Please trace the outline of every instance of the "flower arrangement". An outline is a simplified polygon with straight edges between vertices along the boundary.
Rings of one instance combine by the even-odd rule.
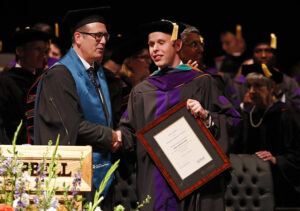
[[[3,203],[7,206],[0,208],[0,210],[6,210],[10,206],[14,208],[14,210],[56,210],[59,206],[59,201],[55,196],[57,188],[55,187],[55,183],[57,168],[57,162],[60,157],[57,153],[57,151],[59,140],[59,135],[57,138],[54,150],[49,164],[46,161],[46,155],[48,154],[48,150],[44,153],[43,162],[38,164],[37,175],[35,179],[35,186],[33,190],[29,188],[30,183],[29,178],[29,172],[31,172],[30,166],[27,171],[23,171],[25,168],[23,162],[18,159],[18,153],[16,149],[16,139],[22,124],[21,122],[16,131],[12,143],[12,150],[8,149],[8,153],[12,156],[4,156],[0,150],[0,175],[2,179],[0,186],[1,193],[0,198],[0,203]],[[66,194],[69,190],[65,188]],[[51,140],[48,146],[52,145]],[[77,178],[73,179],[77,181]]]
[[[27,180],[27,172],[22,173],[22,168],[23,164],[17,159],[16,142],[17,135],[21,127],[22,123],[20,123],[14,136],[12,148],[12,151],[8,151],[11,155],[12,153],[12,157],[4,157],[0,150],[0,174],[3,178],[3,181],[1,181],[1,194],[0,201],[7,205],[12,205],[14,204],[16,208],[26,208],[29,204],[29,195],[25,191]]]
[[[79,204],[84,200],[78,192],[81,184],[81,174],[79,170],[74,175],[72,186],[63,185],[64,192],[63,193],[63,203],[64,209],[61,209],[61,205],[56,195],[57,189],[55,186],[57,167],[57,163],[60,157],[60,156],[57,152],[60,136],[58,135],[53,152],[52,153],[50,162],[48,165],[46,161],[46,155],[49,153],[47,149],[43,157],[43,162],[39,163],[37,170],[37,175],[35,179],[35,185],[34,189],[29,191],[29,177],[30,167],[27,171],[23,171],[24,167],[23,162],[18,159],[18,153],[16,147],[16,139],[22,124],[22,121],[16,130],[12,144],[12,149],[7,151],[11,156],[5,157],[0,148],[0,175],[2,179],[0,182],[0,211],[21,210],[41,210],[45,211],[60,210],[79,210],[80,208]],[[119,164],[119,160],[112,165],[101,183],[99,189],[96,191],[93,202],[89,202],[84,205],[84,210],[91,211],[97,211],[101,210],[100,205],[103,198],[102,193],[109,179],[117,168]],[[137,203],[137,211],[150,201],[151,197],[147,195],[147,198],[140,203]],[[121,205],[114,207],[114,211],[123,211],[126,209]],[[53,144],[50,140],[49,147]]]

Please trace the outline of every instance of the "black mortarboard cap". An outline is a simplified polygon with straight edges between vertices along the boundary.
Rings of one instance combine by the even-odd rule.
[[[275,33],[271,33],[267,35],[264,33],[265,34],[259,37],[263,37],[259,39],[261,40],[258,40],[258,41],[254,48],[255,49],[258,45],[265,44],[269,45],[273,50],[276,50],[277,48],[277,35],[276,37]]]
[[[16,31],[13,37],[13,40],[16,48],[17,47],[22,46],[27,43],[35,41],[43,41],[48,42],[50,39],[50,35],[44,32],[28,28],[22,30]]]
[[[221,34],[231,33],[232,34],[238,38],[243,38],[242,29],[242,25],[240,24],[234,24],[236,25],[231,24],[230,26],[226,25],[222,26],[221,29],[222,27],[221,32]]]
[[[68,11],[63,20],[63,25],[69,29],[72,34],[80,27],[85,25],[91,23],[97,22],[106,23],[106,19],[109,13],[110,9],[110,7],[106,6],[107,7],[90,8],[84,9],[72,10]]]
[[[283,74],[279,71],[277,69],[270,67],[266,67],[268,66],[264,64],[260,64],[254,63],[255,64],[247,65],[242,65],[242,68],[241,73],[245,76],[246,76],[250,73],[254,72],[259,73],[263,75],[268,78],[272,79],[273,80],[277,83],[281,83],[283,79]]]
[[[180,38],[180,34],[182,33],[185,28],[184,24],[182,24],[174,22],[167,20],[161,19],[163,20],[148,23],[144,25],[144,29],[147,34],[149,34],[153,32],[161,32],[172,35],[171,36],[171,40],[175,40]]]

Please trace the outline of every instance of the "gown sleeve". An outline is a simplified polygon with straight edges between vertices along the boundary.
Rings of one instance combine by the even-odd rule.
[[[236,127],[241,119],[239,112],[235,109],[228,99],[224,96],[222,92],[218,87],[216,80],[212,76],[206,75],[199,80],[196,86],[196,91],[193,98],[199,101],[203,107],[209,111],[212,117],[212,121],[214,122],[214,126],[210,130],[226,154],[229,152],[229,148],[234,138],[234,132]]]
[[[124,112],[122,116],[119,124],[119,128],[122,132],[123,149],[127,151],[133,151],[135,148],[136,135],[135,135],[137,127],[137,123],[135,121],[135,113],[137,112],[135,109],[136,101],[135,103],[136,95],[134,89],[130,93],[126,111]]]

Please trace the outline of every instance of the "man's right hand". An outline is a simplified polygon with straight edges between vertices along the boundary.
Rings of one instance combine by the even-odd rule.
[[[188,60],[187,65],[191,67],[192,68],[198,69],[198,62],[196,61]]]
[[[113,130],[112,133],[112,149],[111,147],[112,152],[116,152],[118,149],[122,147],[121,131],[120,130],[116,131]]]

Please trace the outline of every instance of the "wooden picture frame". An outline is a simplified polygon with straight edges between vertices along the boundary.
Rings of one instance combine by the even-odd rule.
[[[182,102],[173,107],[157,119],[150,123],[144,128],[137,132],[137,138],[143,145],[152,159],[171,187],[179,199],[182,199],[211,180],[231,166],[229,160],[213,136],[200,119],[196,119],[186,108],[186,102]]]

